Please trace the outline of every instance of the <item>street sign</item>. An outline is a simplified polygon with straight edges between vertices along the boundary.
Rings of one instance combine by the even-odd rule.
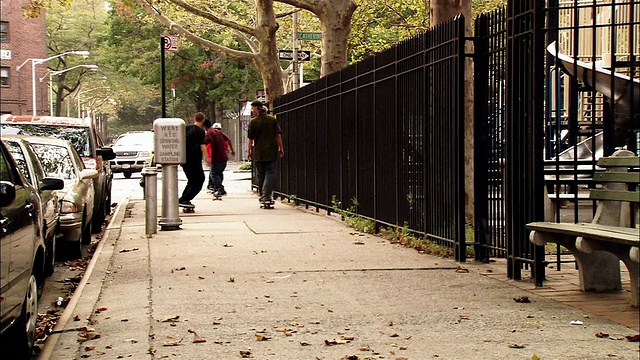
[[[171,51],[178,51],[178,37],[174,35],[160,35],[163,37],[164,41],[164,50]]]
[[[282,60],[293,60],[293,50],[279,50],[279,59]],[[306,50],[298,50],[297,53],[298,61],[309,61],[311,56],[311,52]]]
[[[319,32],[299,32],[299,40],[322,40],[322,34]]]

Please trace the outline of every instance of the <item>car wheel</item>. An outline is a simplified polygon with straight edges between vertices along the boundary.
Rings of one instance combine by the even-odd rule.
[[[123,174],[126,179],[130,179],[132,176],[132,172],[130,172],[126,171],[128,172],[123,172]]]
[[[96,210],[93,215],[92,222],[92,229],[93,233],[98,233],[100,232],[106,216],[105,207],[106,209],[107,198],[104,198],[99,207]]]
[[[38,285],[36,277],[33,273],[30,278],[21,313],[19,317],[8,334],[8,344],[11,344],[12,349],[15,353],[16,358],[22,358],[27,359],[31,357],[36,335],[36,326],[38,310]]]
[[[45,258],[44,275],[49,276],[53,275],[56,258],[56,235],[59,231],[55,231],[51,237],[51,239],[48,239],[45,243],[46,249]]]
[[[85,221],[85,227],[84,227],[82,232],[81,243],[84,244],[89,244],[91,243],[92,225],[92,221]]]

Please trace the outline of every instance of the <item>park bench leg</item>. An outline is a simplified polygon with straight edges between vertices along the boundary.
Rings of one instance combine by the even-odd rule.
[[[616,291],[621,290],[620,267],[620,259],[616,256],[608,252],[598,251],[591,253],[584,253],[574,248],[572,252],[579,268],[580,286],[583,291],[593,291],[597,292],[612,291]]]

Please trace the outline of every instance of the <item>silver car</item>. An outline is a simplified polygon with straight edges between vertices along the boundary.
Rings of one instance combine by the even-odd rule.
[[[80,258],[82,245],[90,243],[91,237],[91,230],[95,192],[93,180],[98,176],[98,171],[94,169],[86,169],[82,160],[75,149],[69,141],[51,138],[31,137],[24,137],[31,145],[39,159],[46,176],[62,179],[64,183],[64,190],[59,190],[60,208],[60,237],[58,241],[58,249],[70,258]]]
[[[112,173],[123,173],[125,178],[130,178],[132,173],[141,172],[144,168],[149,166],[153,163],[154,133],[150,131],[133,131],[120,135],[116,140],[112,148],[116,155],[116,158],[110,162]]]

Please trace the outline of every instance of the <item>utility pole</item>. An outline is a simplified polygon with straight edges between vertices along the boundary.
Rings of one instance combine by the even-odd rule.
[[[298,50],[298,19],[298,8],[294,6],[293,18],[293,22],[292,20],[293,26],[292,32],[293,40],[293,64],[292,88],[295,92],[299,87],[299,73]]]

